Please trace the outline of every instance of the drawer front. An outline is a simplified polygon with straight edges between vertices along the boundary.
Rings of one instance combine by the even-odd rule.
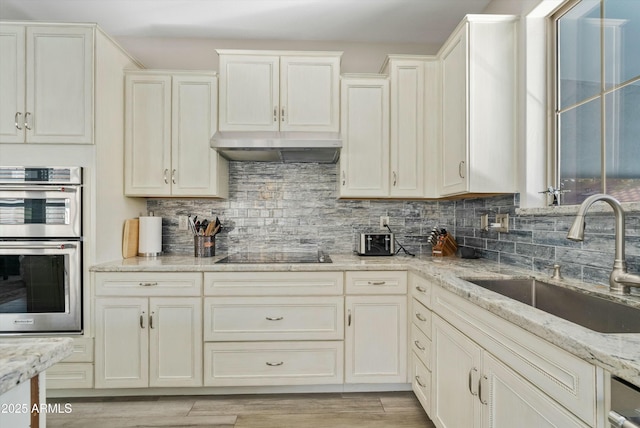
[[[411,329],[410,345],[413,353],[419,357],[426,367],[430,370],[432,369],[431,360],[431,340],[414,324],[412,324]]]
[[[411,360],[412,388],[416,396],[427,414],[431,417],[431,401],[432,397],[431,390],[431,373],[417,355],[412,354]]]
[[[273,340],[342,340],[344,335],[344,301],[342,297],[269,297],[251,298],[227,297],[205,298],[205,312],[204,316],[205,330],[205,341],[250,341]]]
[[[343,384],[343,349],[342,342],[293,342],[205,343],[204,368],[205,386],[239,386],[284,385]]]
[[[345,273],[346,283],[346,294],[373,294],[377,295],[384,294],[406,294],[407,290],[407,271],[349,271]]]
[[[343,295],[343,272],[206,272],[204,276],[204,289],[205,295],[218,296],[256,296],[263,295],[284,296],[307,295]]]
[[[417,326],[428,338],[432,338],[431,328],[432,330],[432,312],[419,301],[412,297],[411,302],[411,308],[410,317],[411,323]]]
[[[67,363],[85,362],[92,363],[94,360],[94,338],[74,338],[73,345],[73,350],[71,355],[63,360],[62,362]]]
[[[194,272],[116,272],[102,273],[100,272],[95,274],[95,291],[97,296],[200,296],[202,292],[202,273]]]
[[[419,276],[415,274],[410,274],[409,279],[410,294],[424,305],[428,308],[431,308],[431,304],[432,284],[426,279]]]
[[[596,370],[595,366],[563,350],[533,334],[446,290],[436,286],[432,298],[434,312],[461,331],[528,381],[592,426],[596,425]]]
[[[85,388],[93,388],[94,378],[93,380],[94,366],[90,363],[60,363],[52,366],[46,370],[46,389],[62,389]]]

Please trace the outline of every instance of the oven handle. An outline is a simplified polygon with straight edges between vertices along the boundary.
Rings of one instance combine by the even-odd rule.
[[[41,192],[46,191],[56,191],[60,192],[73,193],[77,192],[78,185],[68,186],[51,186],[43,185],[37,186],[16,186],[15,187],[5,186],[0,187],[0,191],[37,191]]]
[[[25,245],[20,242],[2,242],[0,245],[0,249],[17,249],[15,248],[24,249],[58,249],[73,248],[77,248],[77,245],[73,243],[56,244],[50,243],[52,244],[41,243],[43,244],[29,244]]]

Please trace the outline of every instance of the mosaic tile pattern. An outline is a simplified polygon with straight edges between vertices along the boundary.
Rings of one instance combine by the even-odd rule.
[[[361,232],[379,232],[379,216],[390,216],[390,225],[400,243],[415,254],[429,254],[432,249],[426,239],[434,226],[443,227],[450,231],[460,245],[476,248],[487,259],[544,274],[551,274],[553,263],[561,263],[563,276],[598,284],[607,285],[614,254],[614,221],[611,213],[588,213],[584,243],[566,240],[566,235],[574,215],[535,215],[519,216],[515,214],[519,201],[519,194],[485,198],[474,198],[451,201],[344,200],[337,198],[337,166],[330,164],[291,164],[248,162],[230,162],[230,195],[228,200],[202,199],[148,199],[147,208],[163,218],[163,251],[168,254],[193,254],[193,239],[188,232],[178,230],[178,216],[192,214],[201,219],[219,217],[224,227],[216,239],[217,254],[248,251],[313,251],[320,249],[332,253],[348,253],[354,250],[356,236]],[[640,213],[627,213],[626,255],[630,271],[640,272]],[[481,231],[480,216],[486,212],[492,220],[496,213],[508,213],[510,217],[510,232]]]

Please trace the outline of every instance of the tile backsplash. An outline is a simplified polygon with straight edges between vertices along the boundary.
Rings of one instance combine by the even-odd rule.
[[[189,214],[208,219],[219,217],[224,227],[216,239],[217,254],[250,251],[313,251],[321,249],[330,253],[353,252],[356,236],[362,231],[379,231],[379,216],[389,215],[391,227],[400,243],[415,254],[428,254],[432,251],[427,238],[433,226],[443,227],[451,232],[459,244],[478,249],[483,257],[508,265],[551,274],[553,263],[561,263],[563,275],[591,283],[608,284],[608,275],[613,264],[614,244],[614,219],[611,213],[588,213],[585,242],[567,241],[566,234],[574,215],[516,215],[519,199],[518,194],[447,201],[345,200],[337,199],[337,166],[333,164],[293,163],[230,162],[229,199],[148,199],[147,209],[163,217],[163,252],[170,254],[193,254],[193,239],[188,232],[178,230],[178,217]],[[627,260],[630,271],[640,271],[640,213],[627,213]],[[508,213],[510,217],[510,233],[480,230],[480,216],[486,212],[494,222],[495,213]]]

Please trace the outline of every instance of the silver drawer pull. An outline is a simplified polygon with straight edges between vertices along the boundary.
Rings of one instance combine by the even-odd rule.
[[[419,286],[415,286],[416,290],[422,293],[426,293],[427,291],[427,289],[423,287]]]
[[[386,281],[368,281],[368,285],[385,285],[386,283]]]
[[[423,346],[421,344],[418,340],[415,340],[414,343],[416,347],[422,351],[424,351],[426,348]]]
[[[284,364],[284,362],[280,361],[282,362],[266,362],[266,365],[269,366],[280,366]]]
[[[159,284],[156,282],[141,282],[140,281],[139,286],[143,286],[147,287],[152,286],[156,286]]]
[[[283,320],[283,317],[281,316],[279,317],[266,317],[267,320],[272,321],[276,321]]]
[[[639,426],[613,410],[608,413],[608,419],[612,427],[621,428],[640,428]]]
[[[416,381],[420,387],[425,388],[426,386],[421,380],[419,376],[415,376],[415,379]]]
[[[428,321],[427,320],[421,313],[416,313],[415,315],[417,319],[424,322],[424,321]]]

